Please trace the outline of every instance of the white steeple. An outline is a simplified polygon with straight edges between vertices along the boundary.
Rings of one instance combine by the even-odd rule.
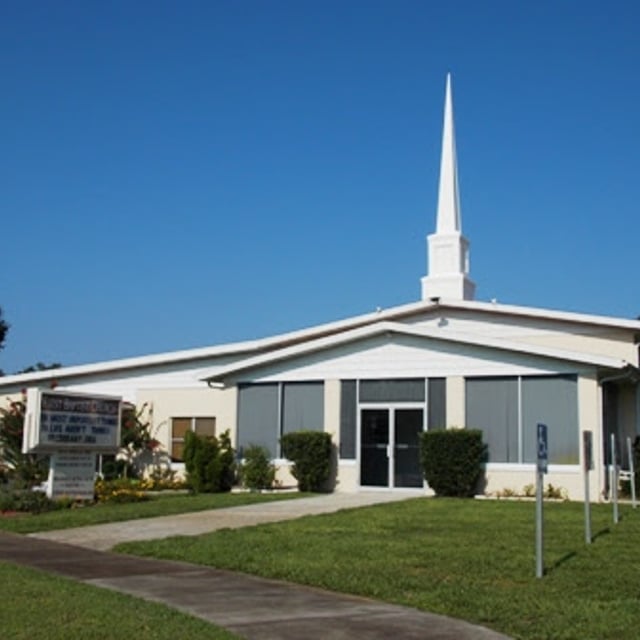
[[[475,293],[475,285],[469,278],[469,242],[462,235],[457,170],[457,163],[451,91],[451,77],[448,73],[446,84],[442,147],[436,228],[436,233],[428,236],[428,275],[422,278],[422,299],[441,298],[471,300]]]

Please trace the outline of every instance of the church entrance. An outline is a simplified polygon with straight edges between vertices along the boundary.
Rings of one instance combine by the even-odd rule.
[[[409,407],[405,405],[401,407],[390,406],[370,408],[361,408],[360,417],[360,482],[361,486],[397,488],[423,488],[423,478],[419,456],[420,435],[424,428],[424,407]]]

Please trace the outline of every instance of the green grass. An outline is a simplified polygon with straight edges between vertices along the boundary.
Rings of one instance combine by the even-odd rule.
[[[4,640],[68,640],[72,638],[91,640],[175,640],[181,638],[196,638],[205,640],[234,640],[237,636],[201,620],[181,613],[159,604],[151,603],[114,592],[74,582],[68,579],[50,575],[31,569],[0,563],[0,584],[4,585],[0,606],[0,636]]]
[[[534,503],[424,498],[238,530],[225,530],[195,538],[175,537],[160,541],[120,544],[118,550],[137,554],[176,559],[267,576],[375,598],[461,618],[499,630],[516,638],[536,640],[625,640],[640,637],[640,576],[637,556],[640,539],[640,511],[622,508],[623,521],[613,526],[610,507],[593,506],[594,544],[584,544],[582,503],[545,504],[545,578],[535,579]]]
[[[249,493],[229,493],[186,495],[154,495],[149,501],[123,504],[103,503],[86,507],[53,511],[35,515],[24,514],[8,517],[0,517],[0,529],[17,533],[28,533],[86,526],[105,523],[215,509],[310,496],[310,494],[284,492],[271,494]]]

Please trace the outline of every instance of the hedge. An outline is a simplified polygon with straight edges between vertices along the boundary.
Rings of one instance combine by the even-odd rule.
[[[482,431],[470,429],[446,429],[448,430],[427,431],[421,435],[421,462],[425,479],[430,487],[438,496],[469,497],[474,495],[479,481],[483,472],[483,464],[487,458],[487,447],[482,441]]]
[[[325,432],[313,431],[299,431],[286,434],[281,438],[282,450],[284,457],[293,462],[291,473],[298,481],[300,491],[320,492],[326,489],[326,484],[330,475],[332,448],[331,435]]]

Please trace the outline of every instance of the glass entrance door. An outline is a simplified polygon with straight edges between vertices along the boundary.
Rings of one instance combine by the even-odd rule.
[[[423,482],[419,454],[419,446],[420,434],[423,430],[424,413],[422,408],[369,408],[361,410],[360,432],[361,436],[360,465],[360,482],[362,486],[395,487],[423,487]]]
[[[387,487],[389,483],[389,458],[388,454],[389,448],[389,409],[363,409],[361,413],[361,451],[360,455],[361,461],[361,484],[367,486],[380,486]]]
[[[420,461],[420,435],[423,430],[423,409],[394,409],[394,487],[423,487],[423,476]]]

